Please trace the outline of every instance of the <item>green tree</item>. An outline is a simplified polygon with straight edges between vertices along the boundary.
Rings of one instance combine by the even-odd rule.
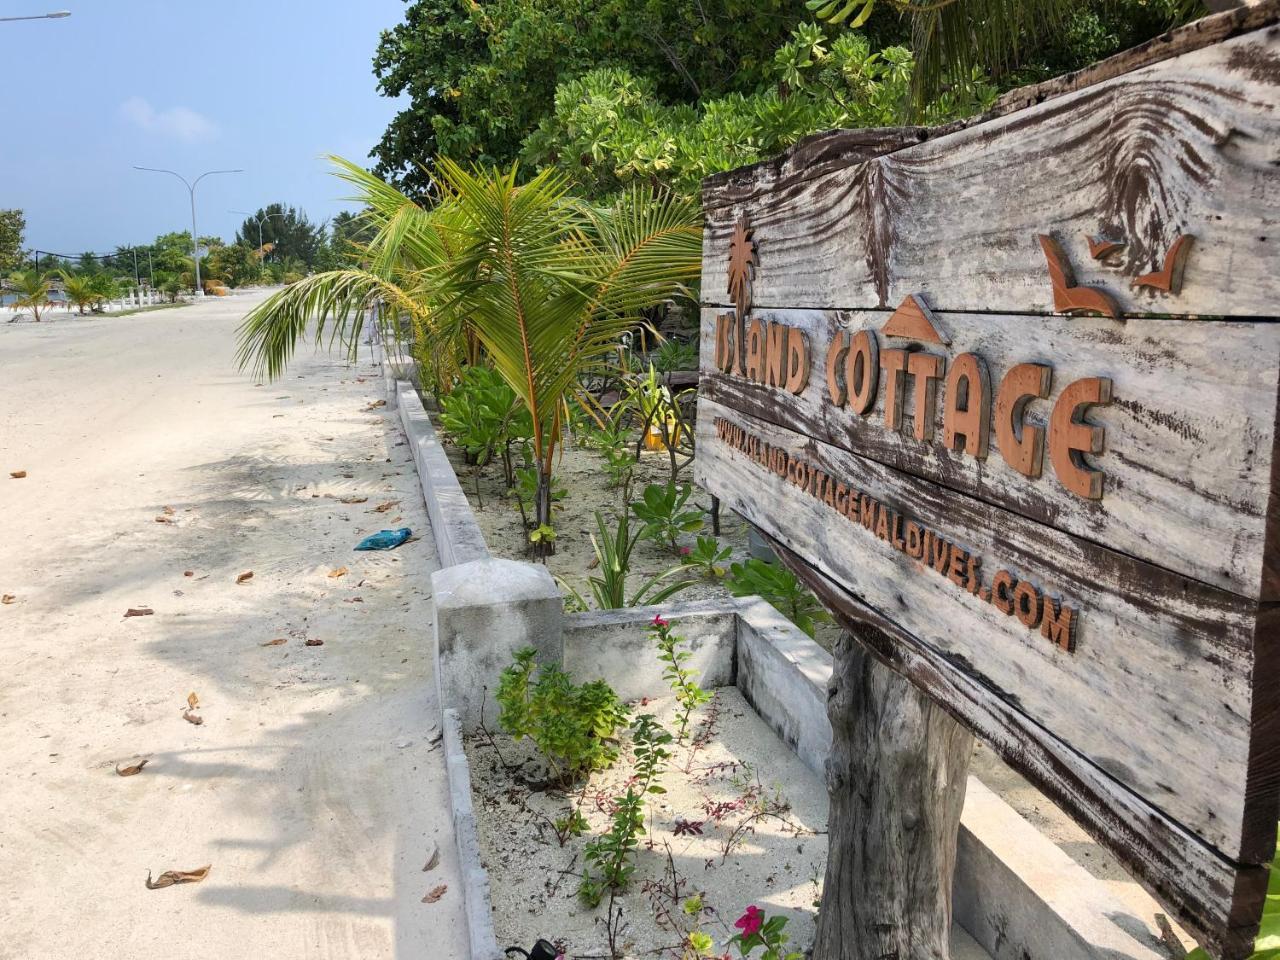
[[[69,304],[76,306],[80,315],[84,315],[86,306],[91,307],[101,300],[101,294],[96,291],[94,280],[96,275],[76,275],[64,270],[61,274],[64,294]]]
[[[14,272],[8,280],[11,289],[15,295],[14,307],[31,309],[34,321],[41,322],[40,311],[48,306],[52,286],[49,275],[33,270]]]
[[[314,264],[324,243],[324,226],[313,223],[297,208],[279,203],[274,203],[256,211],[255,216],[245,219],[236,234],[235,242],[256,250],[259,244],[259,221],[261,221],[261,235],[263,245],[272,244],[271,255],[273,259],[293,258],[310,267]]]
[[[506,164],[518,156],[525,138],[551,110],[556,87],[597,67],[624,68],[652,83],[658,96],[671,103],[687,103],[732,92],[753,93],[774,52],[805,13],[795,0],[495,0],[483,4],[436,0],[414,0],[407,7],[403,24],[383,33],[373,62],[380,92],[389,97],[409,96],[410,104],[392,120],[375,152],[378,173],[420,197],[430,188],[432,158],[438,154],[461,160]]]
[[[24,212],[19,209],[0,209],[0,273],[6,273],[19,267],[25,258],[23,246],[26,221]]]
[[[514,171],[468,170],[438,158],[433,188],[439,201],[428,211],[358,166],[340,160],[340,176],[356,187],[378,232],[362,258],[368,266],[318,274],[298,281],[251,311],[241,327],[239,361],[262,375],[278,377],[309,326],[356,351],[362,310],[376,299],[384,302],[388,338],[412,323],[424,356],[458,351],[460,344],[474,339],[531,415],[537,481],[533,520],[540,529],[551,522],[551,469],[561,441],[566,400],[584,373],[601,367],[616,354],[618,337],[637,323],[641,310],[670,296],[700,273],[701,228],[695,204],[686,200],[658,198],[648,189],[630,191],[608,210],[587,207],[569,197],[566,179],[547,170],[520,187]]]
[[[208,278],[220,280],[231,287],[238,287],[257,280],[261,274],[262,267],[256,250],[243,243],[224,244],[212,249],[202,265],[202,271],[207,272]]]

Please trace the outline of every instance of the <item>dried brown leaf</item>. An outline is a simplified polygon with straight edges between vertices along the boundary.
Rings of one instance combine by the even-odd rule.
[[[199,703],[199,698],[196,692],[192,691],[188,696],[187,701],[190,708],[192,709],[196,709]]]
[[[440,900],[447,891],[447,885],[440,884],[429,891],[422,899],[422,903],[434,903]]]
[[[400,500],[391,500],[380,504],[374,508],[374,512],[383,513],[387,512],[399,504]]]
[[[184,577],[194,577],[194,571],[190,570],[186,570],[183,574]]]
[[[386,406],[386,399],[380,399],[371,403],[366,409],[371,410],[379,408]]]
[[[146,616],[150,616],[154,614],[154,610],[150,608],[128,608],[124,615],[125,618]]]
[[[145,766],[149,763],[149,758],[144,758],[134,764],[124,767],[116,765],[115,770],[118,776],[125,777],[133,776],[141,772]]]
[[[434,869],[438,866],[440,859],[440,853],[438,845],[433,842],[431,850],[427,858],[423,871],[428,872]]]
[[[343,566],[330,571],[327,576],[330,578],[338,578],[346,575],[349,571],[347,567]]]
[[[156,523],[167,524],[171,524],[174,522],[169,516],[163,515],[158,515],[154,518]]]
[[[236,579],[236,583],[240,584],[252,579],[254,575],[253,571],[246,571],[239,574]]]
[[[191,712],[191,710],[185,710],[182,715],[186,721],[194,725],[203,725],[203,718]]]
[[[0,603],[8,605],[16,602],[17,598],[15,595],[9,594],[0,595]]]
[[[159,889],[174,885],[190,883],[197,883],[203,881],[209,873],[211,865],[206,866],[190,871],[166,871],[153,881],[149,870],[146,882],[147,889]]]
[[[282,637],[278,637],[260,644],[260,646],[266,647],[283,645],[287,643],[287,638]]]
[[[20,470],[16,471],[11,471],[9,476],[14,479],[21,479],[27,477],[27,472],[24,470]]]
[[[368,498],[367,496],[353,496],[340,497],[340,502],[347,504],[358,504],[367,502]]]
[[[305,645],[311,647],[322,646],[324,642],[321,638],[309,638],[305,641]]]
[[[175,511],[171,506],[166,505],[162,509],[162,513],[168,516],[174,515]]]

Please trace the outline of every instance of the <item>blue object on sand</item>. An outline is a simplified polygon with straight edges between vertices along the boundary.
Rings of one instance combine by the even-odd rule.
[[[413,533],[410,528],[405,527],[394,530],[382,530],[363,539],[354,549],[358,551],[383,550],[393,549],[405,543]]]

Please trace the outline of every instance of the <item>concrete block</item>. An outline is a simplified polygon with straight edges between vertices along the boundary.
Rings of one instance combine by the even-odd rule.
[[[662,675],[664,666],[657,658],[657,649],[649,629],[656,614],[662,614],[685,640],[692,657],[685,665],[700,672],[699,684],[705,688],[728,686],[734,683],[734,657],[737,611],[736,601],[707,600],[687,602],[674,602],[653,606],[565,614],[564,667],[579,682],[603,678],[624,701],[669,695],[669,687]]]
[[[493,694],[501,671],[510,664],[514,652],[524,647],[534,646],[541,662],[559,664],[563,661],[563,600],[559,588],[544,566],[490,557],[434,571],[431,578],[435,609],[434,638],[435,670],[441,708],[457,710],[465,734],[479,730],[482,709],[487,723],[496,725],[498,710]]]

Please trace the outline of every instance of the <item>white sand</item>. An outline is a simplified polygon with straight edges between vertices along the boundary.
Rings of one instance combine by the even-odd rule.
[[[412,468],[384,409],[365,410],[382,389],[367,362],[356,371],[305,350],[283,382],[259,387],[233,368],[234,327],[254,298],[238,298],[122,318],[0,325],[0,593],[18,597],[0,608],[0,764],[0,958],[205,957],[366,958],[460,956],[465,944],[441,753],[427,741],[435,706],[426,639],[430,633],[429,573],[435,563],[430,536],[387,554],[352,553],[359,536],[394,523],[428,533]],[[210,865],[213,871],[201,884],[146,890],[146,874]],[[141,775],[120,779],[113,767],[139,755],[152,758]],[[184,723],[182,711],[194,690],[204,725]],[[421,867],[438,841],[443,863],[429,875]],[[420,900],[438,882],[451,888],[435,905]],[[123,619],[126,608],[146,606],[155,616]],[[367,495],[367,503],[345,505],[329,496]],[[394,498],[401,508],[385,515],[368,511]],[[172,524],[154,522],[166,505],[174,509]],[[280,636],[285,646],[258,646]]]

